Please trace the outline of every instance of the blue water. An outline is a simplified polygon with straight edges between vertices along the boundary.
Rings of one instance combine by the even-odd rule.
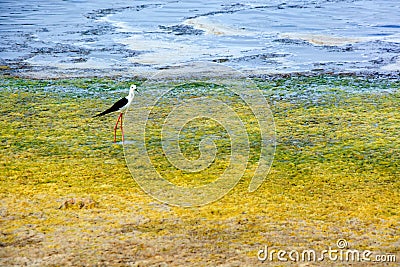
[[[29,75],[57,77],[65,75],[138,74],[195,61],[215,62],[236,68],[244,72],[259,74],[300,72],[397,72],[400,68],[400,1],[388,0],[323,0],[223,1],[210,1],[202,3],[195,1],[102,1],[95,0],[85,1],[0,1],[0,65],[9,67],[1,69]]]

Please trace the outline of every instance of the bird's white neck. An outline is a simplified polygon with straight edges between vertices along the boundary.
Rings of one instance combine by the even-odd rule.
[[[135,94],[134,95],[134,90],[130,90],[130,91],[127,98],[128,98],[128,105],[130,105],[133,99]]]
[[[128,99],[131,100],[133,99],[135,94],[134,95],[134,90],[132,90],[129,92]]]

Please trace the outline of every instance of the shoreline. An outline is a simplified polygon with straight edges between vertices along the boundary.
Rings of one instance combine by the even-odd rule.
[[[367,70],[353,71],[335,71],[319,69],[307,71],[275,72],[256,71],[241,71],[222,64],[208,61],[201,61],[184,64],[175,65],[159,68],[152,68],[148,66],[138,70],[132,69],[132,76],[127,70],[109,69],[60,69],[41,67],[37,67],[24,64],[11,65],[0,64],[0,76],[7,77],[16,77],[28,79],[63,79],[86,78],[105,78],[114,79],[118,78],[129,79],[137,79],[142,80],[163,73],[164,77],[169,80],[176,78],[197,78],[210,78],[221,78],[219,73],[214,70],[219,68],[227,70],[232,73],[240,73],[241,77],[267,79],[295,77],[309,77],[326,76],[349,77],[381,78],[396,79],[400,79],[400,70],[388,71]],[[192,67],[200,66],[195,72]],[[212,69],[207,69],[209,67]]]

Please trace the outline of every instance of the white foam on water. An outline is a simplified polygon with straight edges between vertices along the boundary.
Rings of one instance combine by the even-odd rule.
[[[231,57],[242,54],[242,47],[228,47],[220,45],[219,47],[210,47],[210,44],[200,42],[198,45],[191,40],[190,41],[177,39],[166,39],[161,35],[143,34],[143,29],[137,29],[124,22],[112,19],[112,14],[99,19],[98,21],[110,23],[117,28],[117,32],[128,32],[134,34],[127,38],[113,40],[116,42],[127,46],[132,50],[142,52],[139,55],[128,58],[128,62],[146,65],[164,66],[178,63],[182,63],[194,60],[200,60],[209,59],[213,57]],[[194,28],[203,30],[207,33],[217,35],[250,35],[252,33],[239,29],[235,29],[210,20],[205,18],[190,19],[185,21],[184,24],[193,26]],[[212,45],[216,45],[213,41]]]
[[[182,43],[171,42],[154,39],[145,38],[143,35],[135,35],[125,39],[121,40],[120,39],[120,43],[126,45],[131,49],[137,51],[143,51],[143,54],[133,57],[129,58],[130,62],[148,65],[164,65],[183,61],[190,60],[193,56],[193,51],[197,51],[201,48],[194,45],[189,45]]]
[[[384,38],[380,38],[386,42],[393,43],[400,43],[400,34],[391,34],[393,35],[385,36]]]
[[[387,71],[395,72],[396,71],[400,71],[400,59],[398,59],[395,63],[389,64],[382,67],[381,68],[382,70]]]
[[[104,17],[102,17],[96,20],[98,22],[104,22],[109,23],[115,27],[117,32],[126,33],[126,32],[133,33],[138,33],[142,32],[142,29],[131,27],[127,22],[119,21],[111,19],[112,15],[108,15]]]
[[[156,39],[152,39],[142,35],[134,35],[130,37],[119,41],[121,43],[128,46],[130,49],[144,52],[142,54],[129,58],[129,62],[150,65],[167,65],[185,62],[192,60],[197,60],[210,59],[212,56],[219,55],[231,56],[233,53],[237,53],[237,51],[227,48],[211,48],[207,46],[198,45],[191,43],[187,43],[175,41],[168,41]]]
[[[283,38],[297,40],[302,40],[310,43],[317,46],[342,46],[350,44],[354,44],[356,43],[372,41],[378,39],[375,37],[343,37],[339,36],[327,35],[308,33],[283,33],[278,35],[280,36],[278,37]]]
[[[207,17],[196,17],[198,18],[188,19],[183,22],[183,24],[191,26],[198,30],[202,30],[207,34],[209,34],[221,36],[251,36],[256,34],[243,29],[237,28],[230,26],[228,26],[213,20]]]
[[[49,57],[41,56],[36,56],[31,58],[26,60],[26,61],[34,66],[43,66],[54,67],[60,69],[68,70],[69,69],[96,69],[100,70],[105,69],[112,67],[110,63],[102,59],[96,58],[90,58],[87,60],[83,62],[61,62],[57,60],[53,57],[47,56]]]

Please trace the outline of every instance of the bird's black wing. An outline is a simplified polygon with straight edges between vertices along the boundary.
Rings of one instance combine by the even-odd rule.
[[[105,115],[109,113],[117,111],[124,107],[128,103],[128,99],[125,97],[119,100],[115,103],[108,109],[94,116],[95,117],[97,117]]]

